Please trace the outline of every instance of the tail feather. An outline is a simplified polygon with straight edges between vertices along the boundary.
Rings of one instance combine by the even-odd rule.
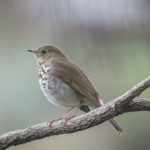
[[[114,119],[110,119],[109,121],[113,126],[118,134],[118,135],[122,135],[120,134],[124,132],[123,131],[121,127],[119,125]],[[91,109],[90,110],[89,106],[85,105],[83,105],[79,108],[86,113],[90,111]],[[99,107],[103,105],[103,102],[100,96],[98,96],[98,106],[96,107]]]
[[[118,135],[121,135],[123,132],[122,128],[121,128],[117,122],[113,119],[111,119],[108,121],[112,124],[116,131],[117,131]]]
[[[114,119],[110,119],[109,122],[112,124],[116,131],[118,135],[122,135],[120,134],[123,133],[123,131],[119,125]],[[87,105],[83,105],[80,107],[80,111],[81,110],[86,113],[87,113],[91,110],[90,109]]]
[[[109,121],[113,126],[118,134],[118,135],[122,135],[120,134],[124,132],[123,131],[122,129],[119,125],[114,119],[110,119]],[[103,104],[103,102],[100,96],[98,96],[98,100],[101,107]]]

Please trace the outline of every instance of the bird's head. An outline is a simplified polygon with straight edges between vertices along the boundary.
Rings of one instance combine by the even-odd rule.
[[[67,58],[63,52],[54,46],[46,45],[47,46],[43,46],[35,50],[28,50],[28,51],[33,53],[36,54],[38,61],[38,62],[44,64],[42,63],[46,63],[46,64],[52,61],[53,60],[58,60],[65,59]]]

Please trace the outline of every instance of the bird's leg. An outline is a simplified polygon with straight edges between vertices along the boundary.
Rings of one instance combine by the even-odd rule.
[[[77,114],[83,102],[81,102],[78,106],[76,110],[72,116],[67,118],[63,118],[65,119],[65,123],[66,125],[67,121],[75,117],[76,117]]]
[[[64,114],[59,118],[54,120],[50,120],[48,123],[49,127],[51,127],[53,123],[53,122],[58,121],[64,119],[65,119],[66,116],[72,112],[72,110],[76,107],[74,106],[73,106],[67,110],[65,114]]]

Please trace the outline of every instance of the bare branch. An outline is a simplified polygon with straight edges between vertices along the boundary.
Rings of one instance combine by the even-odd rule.
[[[72,119],[65,124],[67,125],[64,125],[64,120],[58,121],[53,123],[52,127],[50,129],[46,122],[32,126],[22,130],[12,131],[8,133],[6,133],[0,136],[0,150],[3,150],[11,146],[26,143],[30,141],[40,139],[46,137],[55,135],[71,133],[83,130],[99,124],[112,118],[123,113],[134,111],[149,111],[150,109],[150,99],[134,98],[136,97],[150,86],[150,76],[135,86],[130,90],[121,96],[107,103],[99,108],[92,111],[86,114],[77,117]]]
[[[129,103],[129,106],[127,112],[132,111],[150,111],[150,99],[142,98],[136,98],[132,100],[133,101]]]

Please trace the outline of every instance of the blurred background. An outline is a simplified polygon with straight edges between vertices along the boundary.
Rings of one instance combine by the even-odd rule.
[[[76,62],[83,68],[98,90],[101,94],[105,102],[107,102],[121,95],[150,74],[150,30],[149,26],[150,22],[150,0],[144,0],[92,0],[29,0],[31,1],[23,0],[1,0],[0,3],[0,134],[13,130],[25,128],[32,125],[57,118],[64,113],[66,109],[56,107],[49,103],[43,95],[40,89],[37,76],[36,57],[27,52],[28,49],[35,49],[42,45],[48,44],[55,45],[63,50]],[[121,115],[116,118],[126,133],[121,137],[118,137],[115,132],[111,128],[109,124],[105,123],[87,130],[71,134],[51,137],[14,147],[9,148],[9,150],[45,150],[50,149],[57,150],[61,149],[64,150],[97,150],[101,149],[108,150],[150,150],[150,121],[149,112],[135,112]],[[140,96],[150,98],[150,90],[147,90]]]

